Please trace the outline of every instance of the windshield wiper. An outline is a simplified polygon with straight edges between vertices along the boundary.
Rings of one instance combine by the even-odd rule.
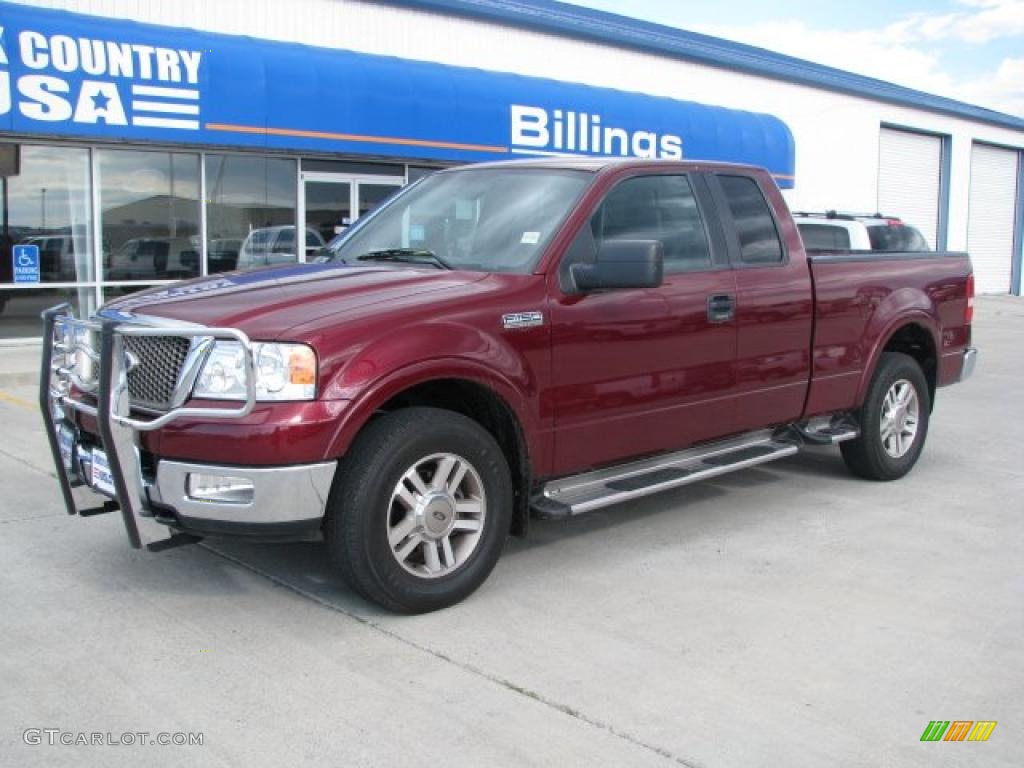
[[[449,270],[453,267],[444,259],[428,249],[403,248],[392,248],[367,252],[359,256],[356,260],[363,261],[390,261],[417,264],[428,264],[441,269]]]

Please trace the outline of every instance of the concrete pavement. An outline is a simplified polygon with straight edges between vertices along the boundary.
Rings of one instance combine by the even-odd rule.
[[[38,380],[40,364],[41,345],[37,342],[27,342],[11,345],[0,345],[0,387],[8,387],[26,385],[34,385]]]
[[[118,517],[69,518],[63,513],[29,386],[0,383],[0,763],[15,765],[249,765],[253,764],[663,766],[1018,766],[1024,763],[1021,638],[1024,634],[1024,471],[1017,436],[1024,409],[1018,390],[1023,379],[1024,300],[979,298],[975,334],[982,354],[974,380],[940,392],[927,447],[915,472],[898,483],[872,484],[847,475],[836,450],[819,451],[562,523],[535,523],[529,540],[512,540],[489,582],[469,600],[449,610],[421,617],[391,617],[341,587],[319,545],[255,546],[220,540],[155,555],[129,550]],[[57,728],[72,732],[203,732],[203,746],[29,746],[22,741],[26,728]],[[987,743],[922,743],[918,740],[930,720],[998,720]]]

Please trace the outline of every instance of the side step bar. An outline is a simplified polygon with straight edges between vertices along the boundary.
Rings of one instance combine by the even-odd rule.
[[[791,425],[788,429],[797,440],[805,445],[820,446],[835,445],[859,437],[860,433],[859,427],[851,416],[846,416],[829,419],[827,416],[804,423]]]
[[[551,481],[544,486],[531,505],[535,516],[544,519],[559,519],[694,483],[796,454],[805,445],[833,445],[859,436],[859,429],[851,422],[823,420],[819,423],[795,425],[779,430],[765,430],[702,446]]]

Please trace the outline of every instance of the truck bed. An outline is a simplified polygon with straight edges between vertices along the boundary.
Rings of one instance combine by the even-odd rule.
[[[970,343],[970,326],[966,324],[968,301],[967,281],[972,270],[969,255],[957,252],[809,251],[807,260],[813,277],[815,296],[815,331],[812,349],[812,378],[806,411],[808,416],[849,408],[856,404],[877,356],[877,341],[888,337],[896,324],[906,323],[908,315],[937,342],[938,370],[933,374],[936,386],[951,384],[958,379],[964,351]]]

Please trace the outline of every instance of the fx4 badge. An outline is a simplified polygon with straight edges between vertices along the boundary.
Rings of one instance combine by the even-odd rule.
[[[502,320],[505,329],[514,329],[527,328],[541,326],[544,324],[544,318],[542,312],[538,311],[523,312],[511,313],[503,315]]]

